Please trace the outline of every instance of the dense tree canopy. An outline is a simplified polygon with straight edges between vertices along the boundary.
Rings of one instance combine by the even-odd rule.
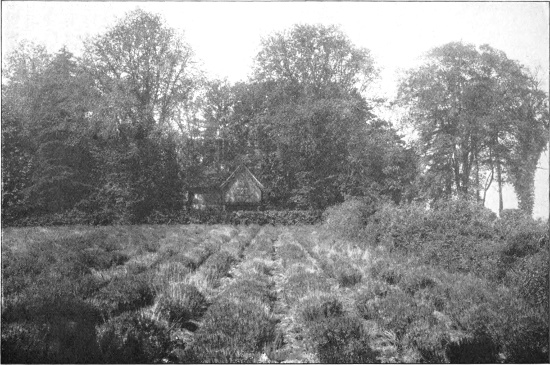
[[[489,185],[495,175],[500,188],[507,175],[514,184],[522,205],[527,211],[532,211],[532,201],[527,203],[534,190],[519,182],[525,179],[532,182],[537,161],[547,142],[548,123],[547,96],[539,90],[531,75],[518,63],[507,58],[505,54],[486,45],[478,48],[460,43],[451,43],[434,49],[427,54],[426,61],[422,66],[409,71],[400,86],[399,101],[408,108],[408,121],[419,134],[419,151],[423,158],[427,178],[423,190],[428,197],[434,198],[456,194],[472,194],[482,189],[488,190],[488,185],[482,186],[484,179]]]
[[[159,16],[137,10],[130,13],[105,33],[89,40],[86,44],[85,60],[88,72],[94,77],[96,87],[105,101],[99,103],[98,118],[107,118],[115,126],[126,124],[141,128],[145,133],[154,125],[164,126],[177,116],[179,110],[191,96],[196,84],[196,71],[193,65],[193,51],[174,30],[165,26]]]
[[[374,62],[368,50],[354,46],[348,38],[336,26],[308,25],[296,25],[288,31],[276,33],[262,41],[262,49],[256,57],[255,77],[260,80],[280,82],[284,83],[288,92],[303,90],[304,93],[328,96],[332,93],[342,91],[363,90],[376,75]]]
[[[399,102],[408,109],[407,122],[417,130],[419,138],[408,146],[394,128],[391,121],[379,118],[365,92],[379,74],[369,50],[355,46],[337,26],[299,25],[263,38],[250,79],[234,84],[224,80],[207,80],[195,63],[193,52],[181,34],[167,26],[159,16],[138,10],[132,11],[106,31],[85,41],[83,56],[76,57],[64,48],[52,55],[42,47],[25,42],[7,58],[2,88],[2,217],[9,222],[25,216],[56,213],[85,214],[97,223],[145,221],[157,212],[181,211],[187,186],[220,184],[241,162],[247,165],[265,185],[266,204],[274,208],[326,208],[351,196],[382,195],[398,203],[404,199],[435,198],[485,192],[492,181],[513,183],[522,209],[529,212],[533,205],[533,179],[536,163],[547,142],[548,120],[548,99],[525,68],[489,46],[476,47],[455,42],[433,49],[427,56],[425,64],[409,72],[400,87]]]

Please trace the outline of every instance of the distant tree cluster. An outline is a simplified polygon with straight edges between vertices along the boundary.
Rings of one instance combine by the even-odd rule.
[[[521,208],[530,213],[533,205],[534,174],[537,162],[548,141],[548,98],[524,67],[493,48],[453,43],[431,50],[424,65],[411,71],[402,81],[398,101],[408,112],[408,121],[418,132],[418,141],[407,146],[391,123],[374,114],[374,104],[363,92],[378,74],[369,50],[357,47],[336,26],[298,25],[263,39],[250,80],[237,83],[207,79],[197,66],[191,47],[157,15],[135,9],[106,32],[86,40],[82,57],[76,57],[65,48],[52,55],[39,45],[24,43],[8,57],[5,69],[6,81],[2,86],[2,220],[7,224],[25,216],[72,212],[90,215],[99,223],[142,222],[153,213],[182,210],[186,186],[218,183],[235,167],[244,162],[265,185],[267,204],[280,209],[322,209],[343,201],[348,196],[380,195],[399,203],[403,199],[435,200],[461,194],[481,196],[493,180],[512,183],[518,194]]]

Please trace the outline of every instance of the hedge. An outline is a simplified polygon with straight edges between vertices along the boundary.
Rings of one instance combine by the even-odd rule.
[[[2,222],[3,226],[25,227],[30,226],[54,226],[77,225],[105,225],[128,224],[227,224],[237,225],[239,224],[278,225],[315,224],[322,222],[323,210],[292,210],[238,211],[229,212],[213,209],[190,211],[153,212],[148,217],[141,221],[128,221],[117,219],[113,215],[108,218],[95,215],[90,215],[75,209],[63,213],[49,214],[37,216],[30,216],[9,222]]]

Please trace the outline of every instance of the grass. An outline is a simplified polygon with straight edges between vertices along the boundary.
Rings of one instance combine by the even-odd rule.
[[[398,236],[391,245],[385,241],[390,236],[377,234],[381,247],[371,247],[354,239],[345,239],[325,227],[220,226],[145,226],[26,228],[3,230],[2,253],[2,357],[4,362],[95,362],[355,362],[546,362],[548,357],[547,273],[548,255],[534,249],[532,227],[511,237],[500,258],[509,268],[497,282],[478,272],[486,272],[476,266],[469,272],[429,264],[421,257],[394,249],[403,243]],[[486,241],[476,225],[467,225],[464,231]],[[401,230],[415,237],[418,227],[406,224]]]

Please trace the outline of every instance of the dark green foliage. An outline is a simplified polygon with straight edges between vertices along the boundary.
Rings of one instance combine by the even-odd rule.
[[[183,257],[187,257],[190,261],[183,259],[185,265],[186,264],[192,265],[195,267],[199,267],[209,258],[212,253],[213,252],[203,245],[199,246],[192,247],[190,251],[185,253]]]
[[[432,316],[427,318],[420,318],[411,323],[403,341],[405,347],[415,349],[421,355],[421,362],[430,363],[449,363],[448,357],[454,343],[451,343],[448,350],[448,346],[451,341],[448,329],[435,321]],[[451,360],[452,363],[462,361]],[[468,352],[465,356],[471,356]]]
[[[157,363],[162,361],[168,355],[170,343],[170,337],[168,328],[161,324],[139,313],[134,313],[130,312],[111,319],[107,322],[98,328],[98,341],[104,363]]]
[[[378,281],[370,281],[368,288],[362,288],[355,293],[355,305],[358,312],[363,318],[368,320],[376,318],[377,314],[376,309],[376,305],[392,291],[397,290],[396,288],[390,286],[384,282]]]
[[[321,363],[370,363],[377,362],[378,353],[370,347],[369,338],[363,327],[360,319],[347,316],[337,315],[327,317],[311,323],[308,327],[308,334],[315,344],[319,359]]]
[[[548,307],[542,307],[534,308],[517,303],[513,303],[510,309],[505,313],[508,320],[506,331],[506,335],[503,340],[505,347],[508,361],[512,363],[547,363],[550,355],[548,345],[550,340],[549,333]],[[513,316],[511,311],[516,311]]]
[[[126,266],[128,273],[128,274],[133,275],[140,274],[145,272],[149,270],[149,265],[142,263],[132,262],[126,265]]]
[[[341,287],[352,287],[361,282],[362,278],[362,274],[358,268],[350,266],[345,265],[343,266],[339,266],[339,268],[336,272],[336,279]]]
[[[433,308],[413,299],[413,298],[400,290],[393,290],[380,300],[374,300],[372,310],[369,314],[371,318],[377,318],[384,327],[392,330],[400,340],[407,331],[410,324],[417,319],[430,317],[433,311]]]
[[[328,229],[344,237],[352,239],[357,239],[362,237],[363,231],[372,215],[376,212],[380,203],[380,199],[372,195],[365,197],[354,197],[339,205],[328,208],[325,213],[325,224]]]
[[[231,224],[236,225],[243,224],[250,225],[254,224],[265,225],[269,224],[276,225],[316,224],[322,221],[323,210],[280,210],[224,212],[220,210],[210,209],[187,212],[179,209],[163,213],[154,210],[149,216],[142,218],[134,217],[133,224],[145,223],[150,224]],[[16,227],[37,226],[93,225],[111,225],[115,223],[124,223],[114,210],[110,213],[106,211],[98,212],[99,207],[82,209],[74,209],[63,212],[35,215],[10,220],[8,225]]]
[[[218,280],[227,275],[232,265],[235,261],[235,258],[229,253],[225,251],[219,251],[210,256],[204,263],[203,268],[213,280]]]
[[[109,284],[99,290],[99,292],[93,297],[100,302],[99,307],[107,314],[111,316],[127,311],[135,310],[153,304],[155,293],[148,276],[143,274],[138,275],[131,275],[119,277],[115,277]]]
[[[300,246],[290,243],[289,244],[285,244],[277,248],[277,254],[283,261],[283,265],[285,268],[288,267],[294,263],[302,262],[307,257],[305,252]]]
[[[544,248],[534,254],[520,259],[511,269],[507,274],[506,281],[518,288],[523,298],[534,305],[537,305],[547,309],[548,307],[549,281],[550,270],[548,249]]]
[[[18,323],[8,324],[4,323],[2,327],[1,346],[1,355],[3,363],[44,363],[50,357],[49,350],[49,344],[46,340],[48,333],[48,324],[22,323]]]
[[[363,276],[360,270],[349,262],[342,258],[339,258],[335,260],[315,253],[311,251],[309,253],[315,258],[319,265],[328,276],[335,279],[341,287],[352,287],[361,282]]]
[[[203,324],[196,333],[194,341],[191,346],[190,351],[196,362],[221,362],[225,363],[246,362],[254,362],[264,345],[273,341],[275,334],[275,323],[262,305],[254,301],[236,301],[229,299],[220,299],[209,308],[203,319]]]
[[[423,206],[414,204],[398,207],[386,205],[373,216],[368,241],[385,247],[402,255],[413,255],[418,258],[424,263],[437,266],[451,272],[473,273],[496,281],[500,275],[499,264],[500,236],[494,227],[495,218],[493,213],[474,202],[459,200],[454,201],[440,202],[430,210],[426,210]]]
[[[207,303],[204,297],[195,286],[179,283],[174,283],[171,288],[170,295],[161,298],[159,305],[160,313],[168,319],[172,323],[178,324],[184,327],[188,326],[188,320],[199,320],[203,315],[207,308]]]
[[[540,254],[548,253],[548,246],[547,242],[548,232],[548,224],[543,224],[526,217],[520,213],[512,214],[510,212],[505,217],[498,222],[498,230],[505,239],[503,246],[500,251],[500,258],[502,266],[502,278],[507,272],[509,273],[522,271],[526,260],[531,260],[531,256],[541,257]],[[544,264],[544,259],[532,268]]]
[[[245,301],[250,298],[254,298],[270,306],[272,306],[276,299],[276,296],[271,287],[260,275],[257,275],[252,278],[248,278],[235,281],[225,288],[223,292],[220,293],[220,296]]]
[[[520,207],[530,215],[532,211],[534,190],[534,173],[541,154],[548,142],[547,136],[549,125],[547,96],[524,66],[508,58],[504,52],[497,50],[486,44],[479,46],[457,42],[452,42],[432,49],[426,55],[424,64],[409,70],[402,79],[398,94],[398,102],[408,110],[407,122],[418,134],[418,150],[425,168],[419,186],[420,194],[429,200],[448,199],[455,195],[474,196],[484,173],[493,175],[496,169],[496,178],[499,186],[506,180],[513,184],[517,193]]]
[[[90,269],[102,269],[121,264],[128,259],[127,255],[116,250],[117,247],[108,242],[106,236],[98,233],[87,234],[70,237],[64,237],[56,240],[36,241],[31,242],[25,251],[9,255],[3,265],[2,275],[5,279],[3,285],[4,295],[22,290],[28,285],[34,282],[39,278],[44,278],[60,276],[78,281],[81,277],[90,273]]]
[[[6,298],[2,308],[2,362],[64,363],[95,362],[99,361],[98,352],[95,343],[95,326],[101,322],[101,314],[96,308],[73,295],[70,283],[51,282],[33,285],[17,295]]]
[[[227,223],[236,224],[254,224],[265,225],[267,224],[278,225],[315,224],[320,222],[323,211],[319,210],[268,210],[264,211],[243,211],[233,212],[228,219]]]
[[[62,281],[47,285],[43,282],[29,287],[25,290],[17,295],[6,299],[2,309],[2,320],[6,322],[31,321],[54,321],[58,318],[78,319],[93,324],[99,322],[101,318],[99,311],[95,308],[72,294],[73,290],[71,283]]]
[[[82,322],[75,318],[71,320],[64,318],[51,322],[19,322],[2,325],[2,363],[97,363],[102,360],[96,342],[95,325]]]
[[[339,317],[344,315],[342,304],[336,297],[326,296],[319,297],[313,297],[305,300],[300,303],[300,310],[301,316],[306,323],[320,321],[328,318]]]
[[[464,340],[460,343],[456,343],[450,344],[447,350],[447,357],[451,363],[497,363],[499,359],[498,356],[498,349],[490,337],[482,334],[471,339]]]
[[[529,255],[533,254],[541,248],[539,246],[540,232],[527,231],[520,231],[508,237],[507,238],[506,246],[502,250],[502,254],[508,256],[512,256],[516,258],[520,258]]]
[[[1,109],[2,115],[1,136],[2,188],[2,207],[1,214],[3,227],[12,224],[24,215],[26,208],[23,191],[30,185],[30,181],[32,169],[32,160],[33,150],[32,145],[29,140],[25,135],[21,116],[17,116],[13,106],[11,106],[4,93],[2,99]]]
[[[330,284],[325,276],[318,273],[314,273],[302,271],[288,277],[284,282],[282,294],[283,298],[287,303],[292,304],[294,303],[303,296],[306,291],[330,291]]]

